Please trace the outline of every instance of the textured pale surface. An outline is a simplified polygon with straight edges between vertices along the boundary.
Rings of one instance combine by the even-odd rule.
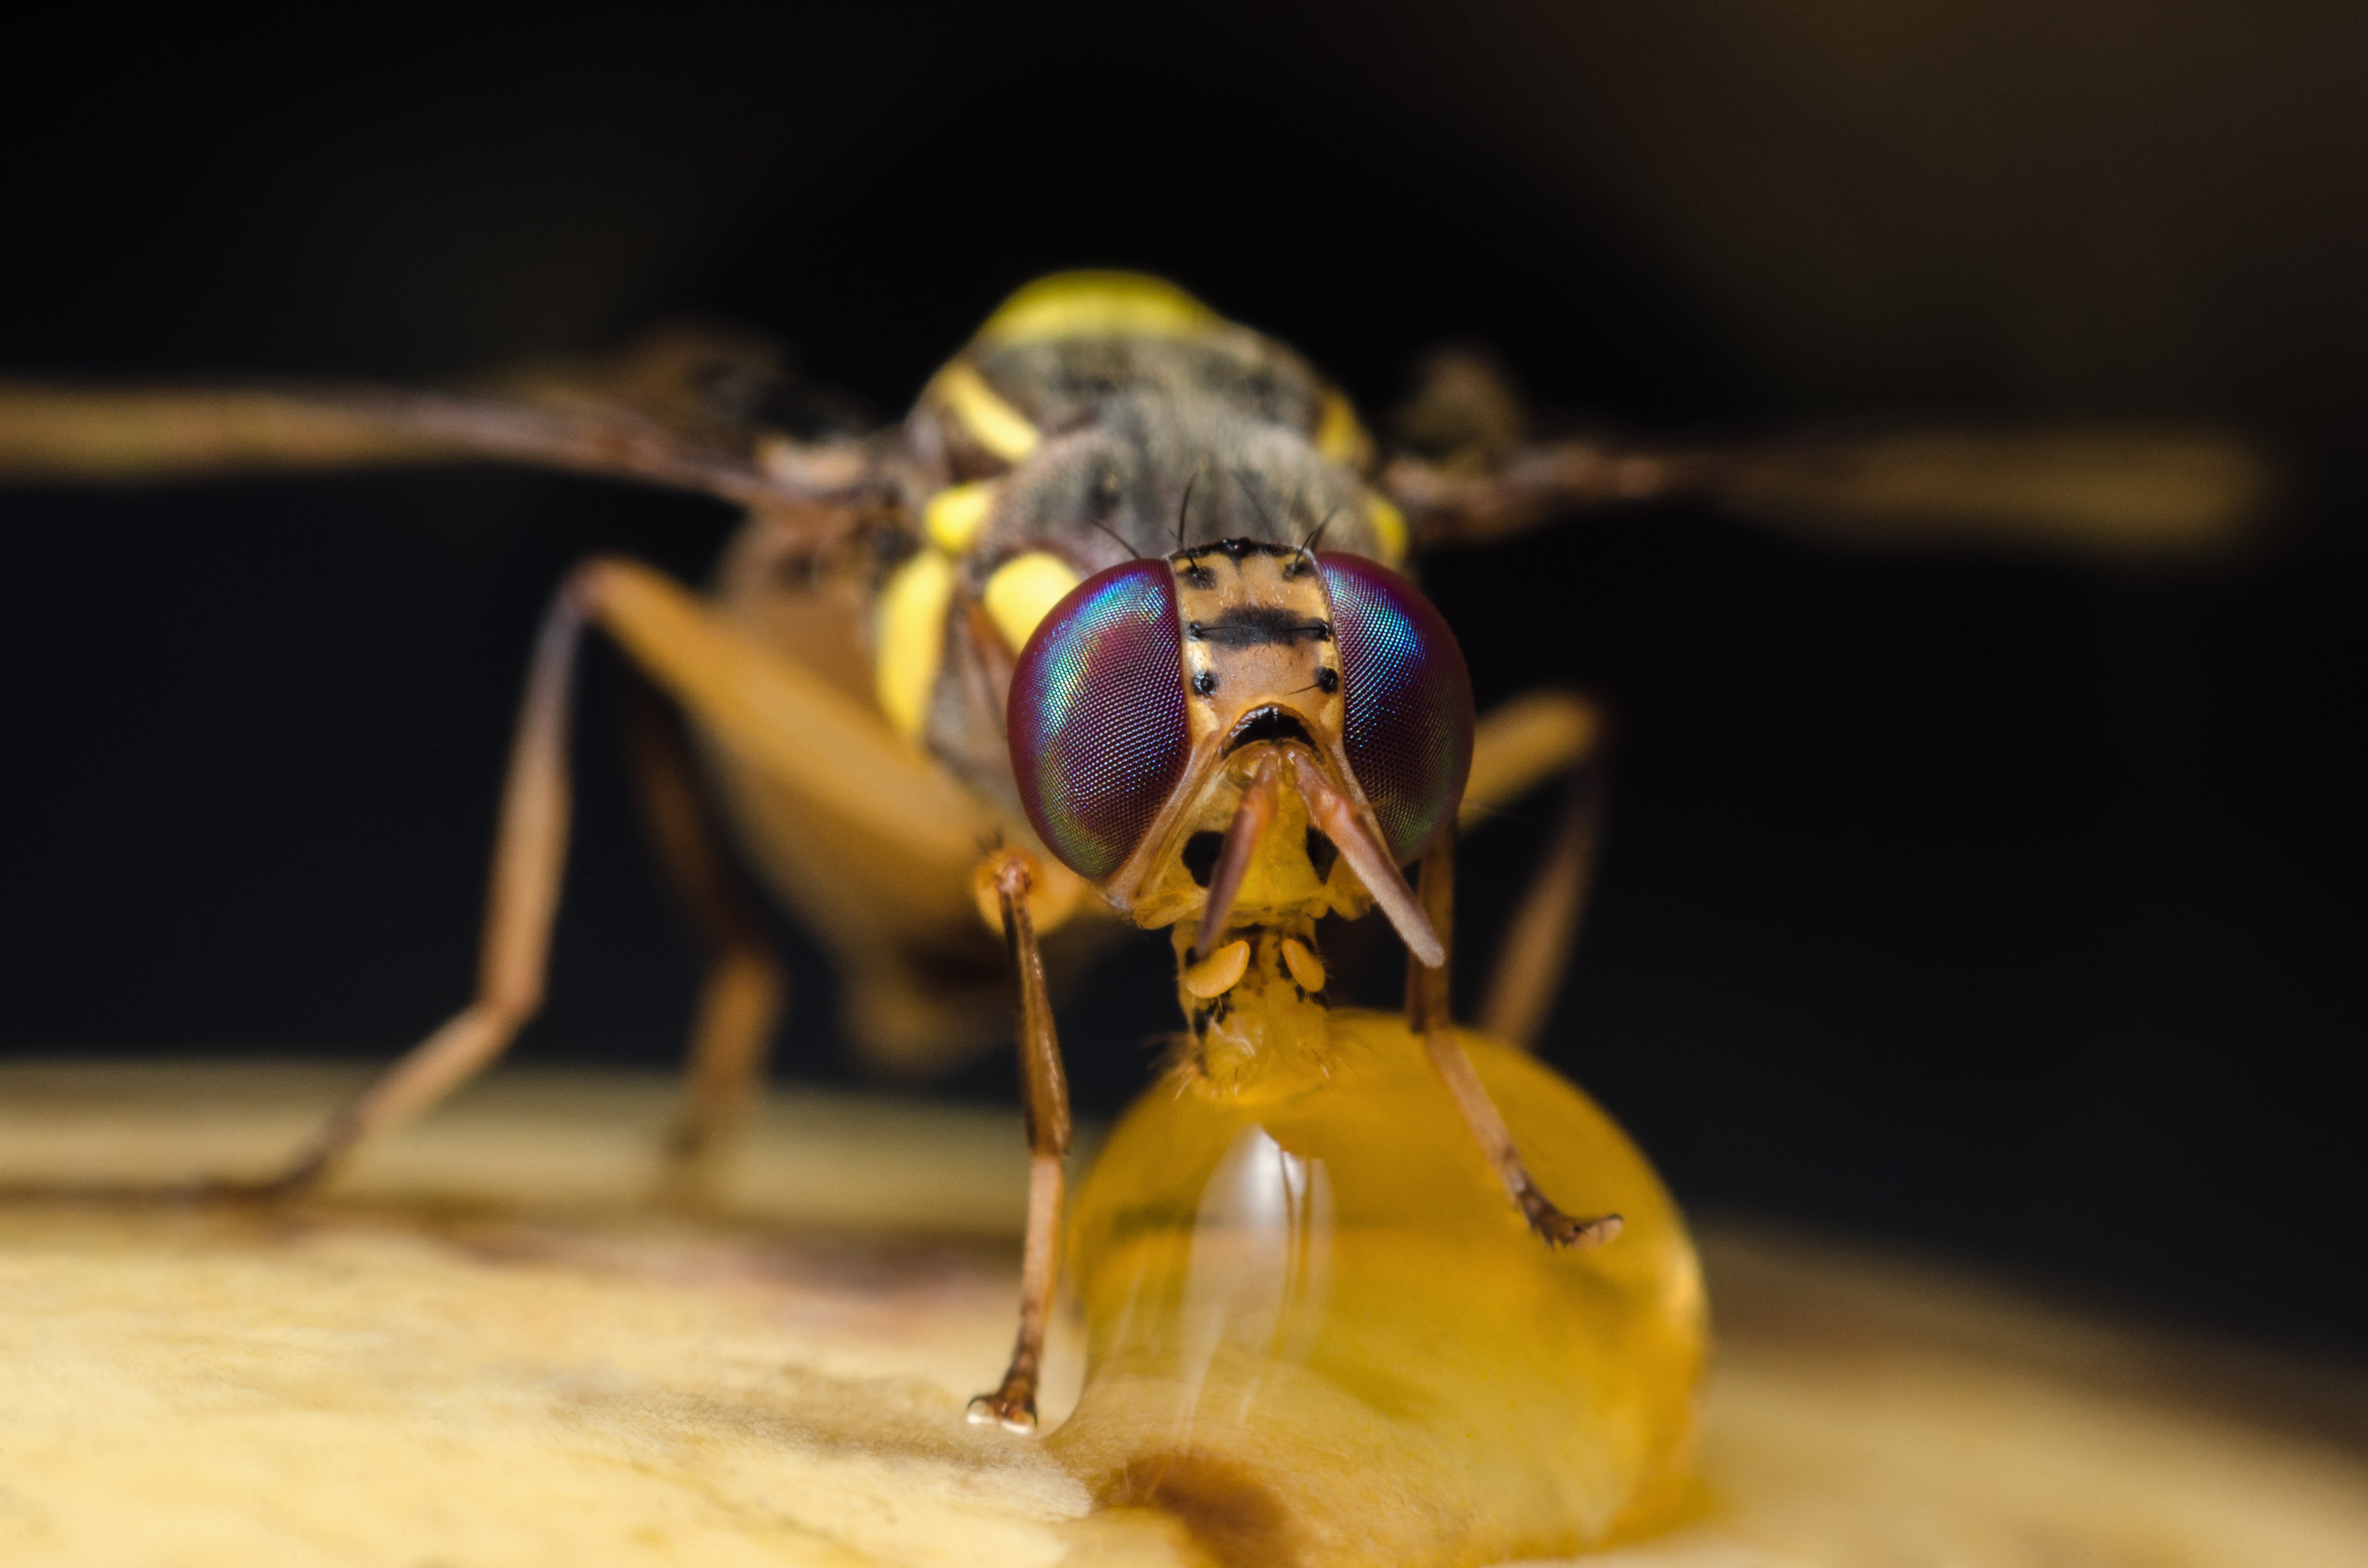
[[[670,1092],[650,1082],[516,1075],[486,1086],[365,1162],[337,1197],[285,1216],[14,1198],[0,1203],[0,1562],[211,1568],[220,1565],[967,1564],[1191,1562],[1190,1548],[1154,1519],[1085,1517],[1085,1493],[1035,1444],[967,1427],[962,1402],[993,1381],[1008,1346],[1023,1166],[1016,1130],[987,1114],[857,1101],[778,1101],[714,1219],[674,1218],[644,1203]],[[2351,1374],[2051,1316],[1966,1282],[1713,1228],[1703,1247],[1722,1335],[1708,1425],[1706,1514],[1672,1537],[1591,1560],[1625,1568],[2359,1568],[2368,1562],[2368,1395]],[[311,1072],[0,1070],[0,1185],[256,1168],[352,1079]],[[1053,1408],[1076,1381],[1071,1349]]]

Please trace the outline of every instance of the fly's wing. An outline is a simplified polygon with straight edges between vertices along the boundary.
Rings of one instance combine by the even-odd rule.
[[[1814,431],[1723,445],[1658,445],[1611,437],[1529,442],[1510,395],[1482,362],[1463,355],[1438,358],[1399,425],[1414,449],[1388,463],[1382,485],[1408,516],[1418,544],[1432,548],[1492,541],[1577,512],[1626,503],[1677,498],[1706,501],[1739,517],[1819,537],[1873,546],[1970,545],[2046,550],[2112,557],[2203,551],[2236,541],[2268,513],[2278,489],[2275,467],[2256,447],[2224,431],[2133,427],[1868,428]]]
[[[745,506],[768,508],[856,495],[876,482],[882,464],[877,446],[854,435],[844,419],[825,422],[815,439],[795,439],[768,419],[784,381],[761,347],[703,331],[663,333],[611,358],[534,363],[487,380],[475,391],[426,392],[357,385],[98,387],[0,381],[0,483],[137,483],[275,472],[491,460],[605,475],[708,494]]]

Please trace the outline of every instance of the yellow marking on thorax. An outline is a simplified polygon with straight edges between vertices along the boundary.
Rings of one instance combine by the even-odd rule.
[[[1036,551],[1016,557],[997,569],[985,585],[982,599],[991,619],[1014,653],[1023,649],[1036,628],[1053,607],[1084,579],[1065,560],[1050,552]]]
[[[1366,506],[1369,520],[1382,547],[1383,563],[1395,567],[1403,562],[1408,551],[1409,533],[1404,515],[1393,502],[1377,493],[1368,495]]]
[[[1049,276],[1024,286],[993,313],[976,337],[982,347],[1000,347],[1087,336],[1147,336],[1178,338],[1197,335],[1222,323],[1222,318],[1189,293],[1160,278],[1121,271],[1074,271]]]
[[[876,695],[882,709],[900,733],[917,742],[926,724],[930,699],[943,657],[946,617],[955,584],[955,564],[950,556],[926,548],[894,571],[882,593],[875,671]]]
[[[1346,395],[1335,389],[1326,391],[1314,443],[1319,454],[1327,460],[1356,471],[1362,471],[1372,458],[1372,442]]]
[[[940,369],[932,381],[928,394],[944,405],[971,437],[990,453],[1008,463],[1018,463],[1033,452],[1042,440],[1038,429],[990,387],[973,366],[957,359]]]
[[[967,552],[985,526],[996,496],[996,481],[983,481],[949,486],[932,495],[925,505],[923,515],[924,531],[934,544],[948,554],[958,557]]]

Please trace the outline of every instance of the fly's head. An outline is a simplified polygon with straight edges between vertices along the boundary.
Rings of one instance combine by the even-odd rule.
[[[1083,582],[1045,618],[1018,659],[1007,728],[1021,800],[1045,845],[1141,926],[1175,928],[1184,1003],[1203,1042],[1219,1035],[1245,1052],[1262,1053],[1272,1031],[1320,1027],[1326,981],[1314,925],[1326,913],[1355,917],[1378,904],[1418,961],[1437,965],[1445,953],[1401,872],[1452,820],[1471,762],[1474,703],[1456,640],[1427,599],[1405,578],[1361,556],[1237,539],[1116,566]]]

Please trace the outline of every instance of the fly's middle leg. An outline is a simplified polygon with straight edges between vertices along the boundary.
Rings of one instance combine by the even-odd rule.
[[[691,1027],[685,1101],[667,1144],[667,1189],[676,1198],[695,1199],[712,1183],[716,1162],[742,1132],[762,1083],[765,1062],[786,998],[786,977],[757,896],[730,851],[697,771],[681,714],[649,680],[628,667],[624,697],[627,744],[643,818],[656,858],[705,951],[707,966]]]
[[[497,1058],[541,1005],[565,854],[569,805],[566,722],[583,628],[597,622],[655,685],[757,773],[829,810],[847,830],[894,849],[910,877],[941,867],[950,904],[965,903],[960,875],[990,827],[961,788],[915,756],[871,713],[824,681],[723,621],[706,602],[644,565],[603,558],[577,567],[555,600],[538,640],[503,798],[475,999],[325,1124],[293,1163],[256,1190],[270,1195],[321,1181],[360,1143],[420,1114]],[[745,1099],[779,994],[768,955],[743,933],[726,946],[727,962],[710,979],[693,1084],[719,1088],[710,1106]],[[691,1125],[716,1130],[723,1113],[693,1108]]]
[[[1604,761],[1606,722],[1597,704],[1575,693],[1548,691],[1520,698],[1482,717],[1476,728],[1474,767],[1460,823],[1467,830],[1559,773],[1568,777],[1546,852],[1509,924],[1484,991],[1478,1018],[1482,1031],[1522,1049],[1534,1049],[1565,975],[1583,916],[1596,863],[1606,771]]]
[[[541,1006],[564,860],[571,807],[567,744],[575,665],[589,607],[579,582],[572,579],[554,599],[537,637],[502,799],[481,949],[477,993],[472,1003],[413,1049],[359,1096],[333,1115],[281,1172],[247,1190],[267,1197],[317,1185],[363,1142],[404,1123],[434,1105],[495,1060]]]

